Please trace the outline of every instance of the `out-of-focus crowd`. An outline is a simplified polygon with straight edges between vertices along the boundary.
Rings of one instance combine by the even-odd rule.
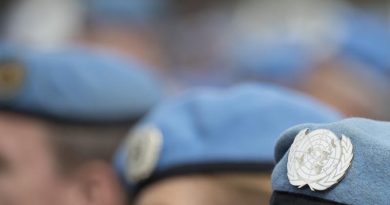
[[[386,136],[390,131],[390,119],[390,2],[384,0],[150,0],[1,0],[0,5],[0,205],[87,205],[158,205],[207,205],[268,204],[276,205],[303,204],[386,204],[389,176],[387,172],[390,144]],[[361,193],[363,185],[371,189],[371,193]],[[370,159],[376,158],[384,160],[383,166]],[[372,167],[374,171],[363,168]]]
[[[124,57],[139,61],[151,67],[163,80],[166,92],[170,95],[175,94],[193,86],[225,86],[248,81],[261,81],[272,82],[303,91],[335,107],[347,115],[371,117],[381,119],[390,119],[388,85],[390,61],[389,57],[389,6],[387,2],[375,1],[271,1],[182,1],[166,0],[159,2],[140,0],[135,1],[117,0],[111,1],[97,0],[73,1],[55,0],[31,0],[29,1],[10,1],[3,3],[2,22],[2,33],[5,40],[15,42],[23,46],[33,47],[38,49],[53,50],[71,46],[82,46],[108,50]]]

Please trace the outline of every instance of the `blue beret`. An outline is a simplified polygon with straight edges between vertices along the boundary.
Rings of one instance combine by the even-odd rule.
[[[385,20],[376,15],[368,13],[353,11],[344,19],[345,25],[345,31],[340,42],[343,55],[349,57],[357,59],[371,66],[372,68],[381,73],[390,74],[390,34],[387,23]]]
[[[109,0],[111,1],[103,0],[87,0],[88,4],[89,14],[92,20],[107,22],[112,23],[143,23],[148,22],[155,19],[163,10],[167,3],[166,0],[155,1],[153,0]]]
[[[244,77],[253,76],[264,79],[275,80],[287,82],[293,82],[299,80],[307,71],[313,67],[314,57],[310,52],[307,46],[302,43],[294,42],[294,43],[285,41],[280,39],[282,41],[275,43],[257,43],[252,41],[242,42],[234,49],[233,57],[232,58],[237,68],[240,75]]]
[[[31,113],[68,120],[76,120],[92,122],[104,122],[130,120],[138,118],[145,113],[159,100],[161,91],[157,82],[145,69],[141,64],[121,59],[103,52],[97,52],[81,48],[71,48],[63,50],[48,52],[30,50],[16,53],[11,58],[7,57],[0,60],[0,84],[9,89],[0,89],[0,108],[8,108],[18,111]]]
[[[304,124],[296,126],[286,131],[278,141],[275,152],[275,156],[277,164],[273,172],[272,179],[273,190],[276,192],[281,192],[293,194],[298,194],[302,197],[307,196],[343,204],[388,204],[389,200],[389,192],[388,188],[390,183],[389,167],[390,145],[390,123],[357,118],[352,118],[328,124]],[[293,167],[290,163],[294,162],[296,155],[289,153],[296,153],[305,151],[304,166],[300,165]],[[305,152],[311,149],[324,151],[329,148],[331,149],[326,151],[330,157],[317,158],[316,153]],[[326,165],[318,172],[311,172],[310,167],[314,164],[319,164]],[[292,186],[296,183],[294,176],[299,176],[303,187]],[[331,147],[327,146],[329,141],[327,141],[331,135],[336,136],[337,140],[333,140]],[[298,133],[306,129],[309,134],[300,139]],[[337,153],[338,147],[341,147],[341,152]],[[306,144],[308,149],[305,149],[305,141],[310,143]],[[312,173],[310,177],[303,173]],[[316,133],[324,133],[317,135],[309,133]],[[313,192],[310,188],[316,187]],[[311,177],[311,181],[306,180]]]
[[[209,89],[203,89],[190,91],[182,96],[163,103],[156,107],[135,130],[118,152],[115,166],[122,177],[130,187],[141,184],[148,180],[159,179],[171,175],[215,171],[270,172],[273,166],[273,148],[280,133],[289,126],[304,122],[330,122],[340,119],[340,115],[331,109],[304,95],[283,88],[270,85],[249,84],[235,87],[229,90]]]
[[[0,41],[0,59],[4,59],[13,58],[18,53],[22,52],[23,48],[17,46],[13,43],[5,41]]]

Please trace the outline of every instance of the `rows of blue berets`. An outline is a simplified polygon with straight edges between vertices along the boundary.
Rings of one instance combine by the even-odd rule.
[[[144,149],[144,141],[134,145],[128,145],[127,140],[118,152],[115,165],[124,182],[130,189],[135,188],[146,179],[160,175],[178,167],[193,167],[193,170],[187,168],[185,172],[198,172],[202,169],[219,171],[230,170],[271,172],[273,165],[273,149],[279,134],[284,130],[299,123],[312,122],[320,123],[336,121],[342,117],[339,113],[311,98],[300,93],[273,85],[257,84],[238,85],[228,89],[207,88],[190,90],[180,96],[164,99],[161,85],[146,67],[134,61],[122,59],[100,51],[95,51],[85,48],[69,48],[52,52],[16,48],[5,44],[1,52],[0,77],[0,108],[7,109],[68,121],[109,123],[113,122],[138,119],[144,116],[134,130],[152,126],[161,136],[161,144],[157,155],[150,158],[130,159],[132,146],[136,149]],[[142,164],[150,160],[155,161],[152,166],[144,168]],[[144,150],[147,158],[149,150]]]
[[[298,40],[288,37],[290,33],[285,34],[275,33],[276,38],[272,40],[254,36],[251,34],[236,37],[234,45],[225,51],[220,51],[225,53],[229,61],[237,70],[233,71],[235,75],[248,76],[256,76],[262,78],[268,78],[286,81],[296,80],[307,72],[313,67],[314,59],[316,54],[313,50],[312,45],[304,40]],[[388,28],[388,24],[384,18],[378,14],[371,12],[351,7],[343,10],[343,13],[336,13],[337,24],[336,22],[333,28],[322,28],[330,34],[326,38],[330,45],[325,46],[336,47],[336,51],[333,55],[358,61],[370,68],[370,72],[374,72],[380,75],[389,75],[390,61],[388,57],[390,54],[390,32]],[[150,23],[169,12],[173,2],[168,0],[159,1],[158,3],[150,0],[135,0],[130,2],[125,0],[114,0],[110,1],[98,0],[88,0],[86,2],[88,9],[88,16],[94,21],[124,22],[128,24],[129,22]],[[326,48],[318,48],[323,51]]]
[[[167,99],[163,94],[163,84],[150,72],[148,68],[135,60],[121,58],[102,51],[98,51],[80,47],[63,49],[52,52],[18,48],[9,44],[3,44],[0,49],[0,108],[58,119],[80,122],[90,122],[109,123],[128,120],[141,119],[129,136],[140,141],[135,143],[130,139],[126,140],[118,151],[115,161],[115,166],[123,181],[130,190],[138,188],[144,181],[157,176],[168,176],[169,171],[186,167],[183,172],[195,172],[207,170],[219,171],[234,170],[240,172],[258,171],[270,172],[274,165],[274,148],[281,133],[289,127],[303,123],[331,123],[342,119],[342,115],[311,98],[300,93],[276,86],[257,83],[236,86],[226,89],[207,88],[191,90],[177,97]],[[384,161],[389,152],[389,139],[382,135],[389,133],[389,124],[358,119],[353,119],[332,124],[311,124],[299,127],[324,127],[349,134],[357,148],[356,152],[360,153],[369,152],[368,156],[358,155],[350,171],[339,187],[331,190],[329,194],[317,194],[291,186],[286,180],[286,151],[298,129],[283,134],[276,148],[276,157],[277,167],[274,174],[274,189],[325,198],[347,204],[350,198],[354,198],[357,204],[368,203],[371,199],[381,203],[387,200],[381,193],[385,185],[378,181],[378,187],[371,185],[370,190],[378,188],[379,195],[361,195],[361,190],[348,191],[350,187],[357,184],[368,185],[365,181],[359,181],[359,174],[369,162],[367,157],[380,156]],[[145,146],[144,142],[136,136],[152,136],[157,145],[151,145],[150,149],[157,149],[154,156],[146,154],[150,158],[140,159],[132,159],[130,147],[135,146]],[[366,176],[387,178],[387,171],[368,172]],[[369,163],[375,170],[385,170],[381,163]],[[149,166],[142,165],[145,160]],[[373,146],[363,146],[368,143]]]

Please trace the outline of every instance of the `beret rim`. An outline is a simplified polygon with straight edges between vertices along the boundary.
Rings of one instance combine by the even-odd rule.
[[[272,194],[270,202],[270,204],[274,204],[274,203],[278,204],[278,203],[283,201],[284,203],[286,200],[290,200],[288,201],[295,199],[303,200],[304,204],[311,204],[315,202],[319,202],[314,204],[321,205],[346,205],[341,203],[312,196],[308,196],[308,195],[294,193],[282,191],[274,191]]]

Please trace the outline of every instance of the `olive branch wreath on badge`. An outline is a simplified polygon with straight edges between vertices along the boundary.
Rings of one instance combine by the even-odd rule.
[[[353,146],[350,139],[343,134],[341,140],[332,132],[330,130],[322,129],[315,130],[309,133],[309,129],[304,129],[298,133],[289,151],[287,168],[289,183],[302,189],[307,184],[312,191],[320,190],[321,191],[329,188],[339,182],[344,176],[351,164],[353,156]]]

